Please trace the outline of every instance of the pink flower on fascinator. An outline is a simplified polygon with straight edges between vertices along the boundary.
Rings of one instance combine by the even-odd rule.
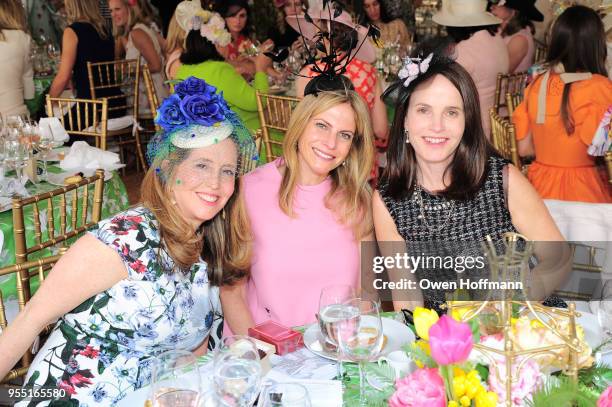
[[[133,7],[137,5],[137,0],[128,0],[128,3],[130,7]]]
[[[405,79],[404,83],[404,87],[408,87],[411,82],[415,79],[421,74],[427,72],[430,63],[433,57],[433,53],[430,53],[425,59],[417,58],[413,58],[407,57],[404,61],[404,65],[398,73],[398,77],[401,79]]]
[[[276,8],[280,8],[285,6],[286,0],[274,0],[274,5]]]

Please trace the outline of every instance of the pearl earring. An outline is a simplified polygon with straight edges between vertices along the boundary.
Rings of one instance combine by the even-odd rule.
[[[409,131],[405,129],[404,132],[404,134],[406,138],[406,144],[410,144],[409,133]]]

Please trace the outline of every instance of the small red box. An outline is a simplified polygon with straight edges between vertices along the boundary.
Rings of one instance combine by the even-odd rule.
[[[252,337],[266,342],[275,346],[277,355],[282,355],[296,351],[303,346],[303,337],[301,333],[288,328],[271,320],[269,320],[254,327],[248,329],[248,335]]]

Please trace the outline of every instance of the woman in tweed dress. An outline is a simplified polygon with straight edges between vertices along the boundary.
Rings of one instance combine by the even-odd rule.
[[[459,244],[463,254],[471,241],[473,250],[489,236],[494,242],[500,242],[505,232],[519,232],[529,240],[542,241],[564,241],[562,236],[538,194],[517,168],[497,155],[486,139],[482,128],[477,90],[467,71],[454,61],[432,53],[409,61],[400,72],[400,80],[390,91],[398,95],[395,120],[392,127],[388,152],[388,165],[373,199],[373,211],[376,235],[382,255],[389,255],[389,248],[380,242],[407,242],[409,255],[424,253],[423,241],[431,249],[449,252],[449,246]],[[422,303],[422,293],[417,290],[417,294],[410,297],[410,303],[394,301],[394,306],[411,308]],[[403,272],[401,278],[411,274]]]

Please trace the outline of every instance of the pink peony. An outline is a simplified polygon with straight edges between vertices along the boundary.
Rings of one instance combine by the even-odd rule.
[[[446,397],[444,383],[436,368],[423,368],[415,371],[405,378],[396,380],[396,391],[389,400],[389,407],[446,407]]]
[[[447,315],[443,315],[429,330],[429,342],[431,350],[431,355],[438,365],[446,365],[464,362],[468,358],[473,347],[473,337],[470,326],[464,322],[459,322]]]
[[[597,407],[612,407],[612,385],[611,385],[603,392],[597,402]]]

